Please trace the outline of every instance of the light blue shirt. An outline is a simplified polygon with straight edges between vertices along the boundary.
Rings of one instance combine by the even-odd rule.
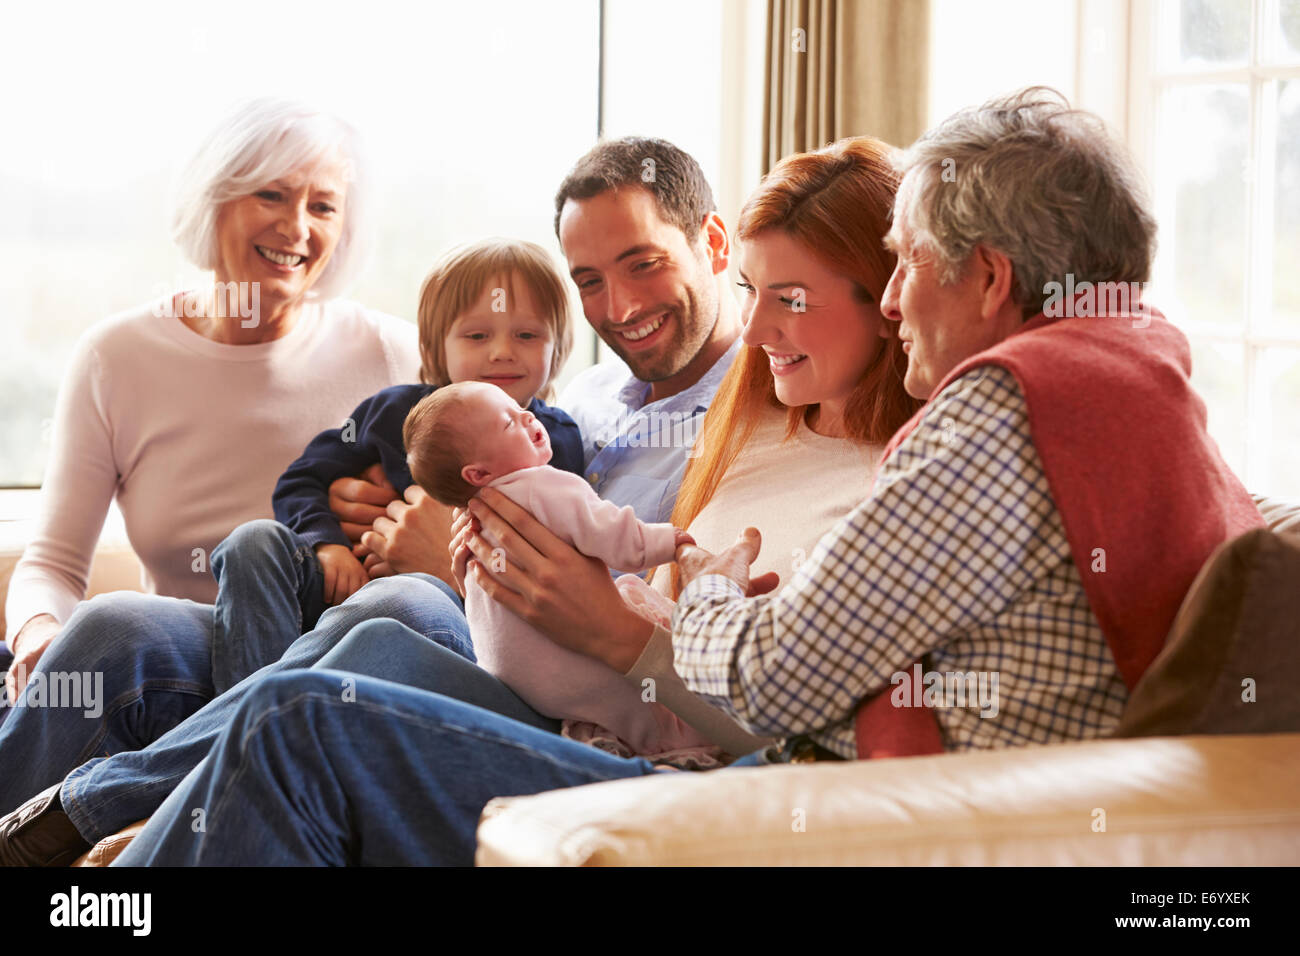
[[[582,433],[586,477],[599,496],[620,506],[631,505],[639,519],[647,523],[668,522],[702,420],[720,383],[742,346],[739,336],[723,356],[694,385],[673,396],[646,404],[651,385],[633,377],[627,365],[617,358],[581,372],[568,385],[556,403],[576,421]]]

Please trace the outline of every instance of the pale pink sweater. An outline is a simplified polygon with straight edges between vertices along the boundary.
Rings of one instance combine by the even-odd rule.
[[[466,613],[478,663],[508,686],[537,712],[551,717],[590,722],[610,730],[640,753],[651,754],[705,745],[710,742],[660,704],[643,701],[641,691],[613,669],[592,658],[561,647],[493,600],[470,577],[466,583]],[[532,513],[536,519],[579,551],[618,569],[639,570],[672,561],[675,553],[673,525],[641,523],[630,506],[621,507],[600,499],[584,478],[547,466],[520,469],[489,484]],[[499,543],[485,528],[482,537],[495,548]]]
[[[59,394],[37,528],[13,574],[6,604],[7,640],[36,614],[49,613],[63,623],[85,595],[91,558],[110,502],[116,496],[132,547],[143,562],[143,590],[210,603],[217,592],[209,565],[212,550],[239,523],[272,515],[271,494],[280,475],[319,431],[340,425],[360,401],[387,386],[418,381],[419,358],[415,325],[344,300],[306,306],[288,335],[266,343],[237,346],[216,343],[190,330],[179,318],[157,318],[154,304],[112,316],[89,329],[77,344]]]

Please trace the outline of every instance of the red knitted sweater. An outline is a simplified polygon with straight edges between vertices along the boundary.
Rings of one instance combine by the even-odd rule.
[[[1091,606],[1126,685],[1131,690],[1160,650],[1187,589],[1216,546],[1264,523],[1249,494],[1224,461],[1206,430],[1206,406],[1190,386],[1190,352],[1185,336],[1153,309],[1147,327],[1130,316],[1052,319],[1039,314],[1006,340],[958,365],[935,389],[931,400],[957,378],[979,366],[998,365],[1013,373],[1025,397],[1031,434]],[[888,689],[858,707],[855,726],[859,758],[940,752],[943,744],[932,710],[890,707]],[[909,436],[925,413],[923,408],[888,443],[882,461]],[[1095,549],[1104,549],[1104,573],[1098,560]]]

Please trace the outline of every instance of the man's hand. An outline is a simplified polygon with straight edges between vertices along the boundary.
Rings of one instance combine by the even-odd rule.
[[[451,509],[433,499],[417,485],[410,485],[405,494],[405,500],[395,500],[388,505],[386,512],[374,520],[372,529],[363,534],[360,543],[373,553],[366,559],[365,567],[371,578],[403,573],[420,572],[431,574],[454,586],[448,550],[451,533]]]
[[[325,604],[332,606],[342,604],[345,600],[362,587],[369,579],[362,564],[347,546],[335,544],[323,544],[316,547],[316,555],[321,564],[324,578],[323,587]]]
[[[384,472],[381,464],[377,463],[367,468],[358,478],[341,478],[331,483],[329,490],[329,508],[339,520],[343,531],[356,546],[366,532],[370,530],[375,519],[385,516],[387,506],[392,502],[400,499]],[[357,553],[358,549],[354,548],[354,555],[360,559],[365,556],[365,552]]]
[[[473,557],[468,572],[490,597],[535,627],[558,644],[601,661],[623,674],[637,661],[655,627],[626,606],[602,561],[582,554],[551,532],[523,508],[495,489],[485,488],[469,504],[469,510],[482,528],[502,543],[498,553],[466,524],[461,528]]]
[[[742,531],[734,545],[717,555],[691,544],[678,545],[676,560],[680,570],[681,585],[683,589],[696,578],[708,574],[721,574],[737,584],[750,597],[770,592],[779,585],[779,576],[774,572],[768,572],[752,580],[748,577],[750,567],[757,557],[761,546],[761,535],[757,528],[749,527]]]
[[[44,653],[61,631],[61,625],[50,614],[39,614],[27,621],[14,637],[11,648],[15,657],[5,677],[5,689],[10,705],[15,704],[25,685],[28,678],[36,667]]]

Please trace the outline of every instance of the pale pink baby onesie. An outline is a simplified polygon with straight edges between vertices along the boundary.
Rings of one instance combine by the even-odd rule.
[[[593,723],[610,731],[640,754],[650,755],[710,745],[708,741],[661,704],[643,701],[641,688],[601,662],[558,645],[492,599],[471,578],[466,580],[466,611],[478,664],[501,680],[535,710],[553,718]],[[559,537],[583,553],[618,569],[641,570],[673,561],[676,535],[671,524],[646,524],[637,519],[631,506],[619,507],[600,498],[583,478],[546,465],[517,470],[488,485],[508,496]],[[481,535],[494,548],[500,544],[485,528]]]

